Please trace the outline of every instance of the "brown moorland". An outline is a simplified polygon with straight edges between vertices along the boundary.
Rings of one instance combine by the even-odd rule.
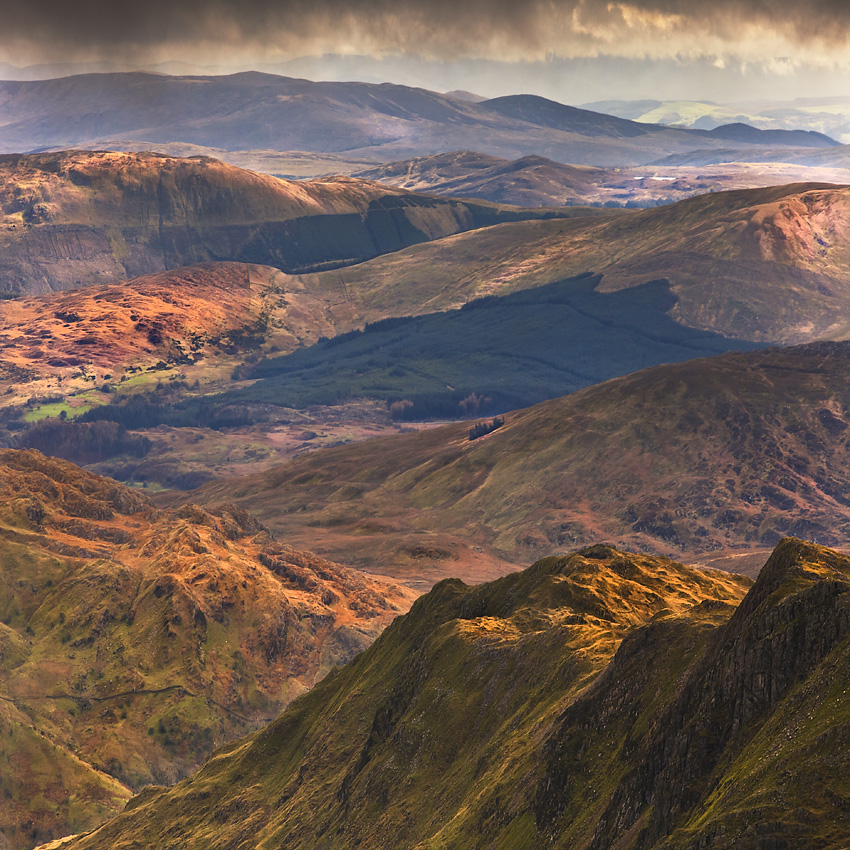
[[[545,285],[584,273],[602,273],[599,290],[609,292],[666,278],[679,301],[670,315],[685,326],[713,331],[732,338],[787,344],[843,338],[850,334],[847,305],[850,299],[850,187],[808,184],[712,193],[681,201],[669,206],[606,217],[504,224],[413,247],[349,268],[303,278],[309,289],[316,286],[347,293],[351,307],[367,320],[380,317],[386,304],[393,304],[398,314],[424,313],[459,307],[475,298]]]
[[[467,422],[417,433],[379,439],[305,455],[265,473],[210,484],[194,495],[204,504],[233,501],[251,510],[297,545],[309,543],[326,556],[427,584],[452,574],[476,581],[500,575],[538,556],[600,540],[688,559],[714,560],[741,571],[787,532],[839,546],[850,546],[850,468],[848,464],[850,343],[816,343],[805,346],[726,355],[649,369],[506,415],[504,426],[471,440]]]

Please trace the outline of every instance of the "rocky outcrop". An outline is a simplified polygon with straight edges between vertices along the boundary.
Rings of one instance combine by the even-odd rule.
[[[615,835],[630,831],[637,813],[646,818],[634,847],[655,847],[679,828],[679,839],[668,841],[670,847],[716,847],[797,848],[818,845],[825,829],[834,827],[833,818],[846,819],[850,800],[836,800],[829,813],[812,808],[808,800],[796,799],[791,817],[751,823],[739,813],[719,819],[715,813],[702,825],[694,815],[705,811],[707,802],[728,777],[720,766],[733,764],[744,754],[772,713],[787,710],[783,705],[794,687],[813,677],[832,652],[850,636],[850,562],[845,556],[790,538],[779,543],[755,585],[728,623],[715,634],[701,663],[694,668],[673,704],[659,716],[639,767],[621,784],[598,828],[591,848],[611,847]],[[782,798],[781,782],[778,787],[761,789],[765,797]]]
[[[247,512],[231,504],[209,511],[194,505],[160,511],[144,494],[33,451],[0,450],[0,738],[0,786],[10,792],[0,797],[0,833],[11,848],[24,848],[79,828],[91,828],[121,808],[129,795],[152,783],[170,784],[194,770],[214,748],[262,725],[331,670],[367,647],[399,612],[407,609],[414,593],[279,543]]]

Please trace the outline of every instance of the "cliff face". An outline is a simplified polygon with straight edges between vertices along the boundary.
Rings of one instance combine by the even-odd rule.
[[[540,847],[633,850],[687,848],[836,848],[850,841],[848,770],[850,559],[796,539],[782,540],[753,587],[740,577],[696,571],[666,561],[595,546],[565,558],[547,559],[526,571],[477,588],[444,581],[387,630],[371,649],[298,701],[267,728],[215,755],[196,775],[167,791],[147,792],[97,832],[69,843],[69,848],[134,847],[153,834],[158,848],[324,847],[519,848]]]
[[[552,215],[485,204],[433,198],[350,178],[329,178],[306,182],[287,181],[246,171],[203,156],[184,159],[147,153],[72,152],[0,156],[0,269],[5,295],[40,293],[149,274],[199,262],[227,260],[270,265],[288,272],[310,271],[350,264],[414,244],[494,223]]]
[[[40,840],[92,827],[120,808],[129,796],[151,782],[171,783],[195,769],[214,748],[265,723],[330,670],[369,645],[396,614],[408,607],[413,594],[276,542],[249,514],[232,506],[211,513],[192,505],[161,512],[142,494],[38,453],[0,451],[0,734],[2,738],[0,832],[13,848],[31,847]]]

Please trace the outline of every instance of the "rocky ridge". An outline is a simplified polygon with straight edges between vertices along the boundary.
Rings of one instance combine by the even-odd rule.
[[[850,631],[850,558],[791,537],[781,541],[753,586],[745,579],[594,546],[474,589],[452,580],[439,584],[360,657],[300,700],[269,727],[218,753],[194,776],[171,789],[147,792],[101,829],[70,842],[68,848],[135,847],[141,836],[155,834],[160,848],[357,847],[527,848],[532,847],[643,850],[718,848],[842,848],[850,838],[850,790],[847,785]]]

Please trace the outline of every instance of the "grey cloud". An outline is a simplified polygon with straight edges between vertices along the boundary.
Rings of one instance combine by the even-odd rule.
[[[650,54],[655,42],[710,36],[717,43],[734,45],[744,23],[783,36],[799,44],[842,44],[850,30],[850,5],[842,0],[712,0],[528,0],[269,0],[132,0],[31,0],[25,2],[1,0],[0,50],[23,44],[44,57],[61,47],[65,57],[84,54],[117,57],[126,51],[182,45],[263,46],[292,54],[313,49],[346,49],[372,53],[395,50],[438,57],[488,56],[492,58],[539,57],[547,52],[586,54],[596,49],[618,54],[623,42],[640,51],[642,37]],[[650,16],[644,28],[634,26],[634,12]]]

